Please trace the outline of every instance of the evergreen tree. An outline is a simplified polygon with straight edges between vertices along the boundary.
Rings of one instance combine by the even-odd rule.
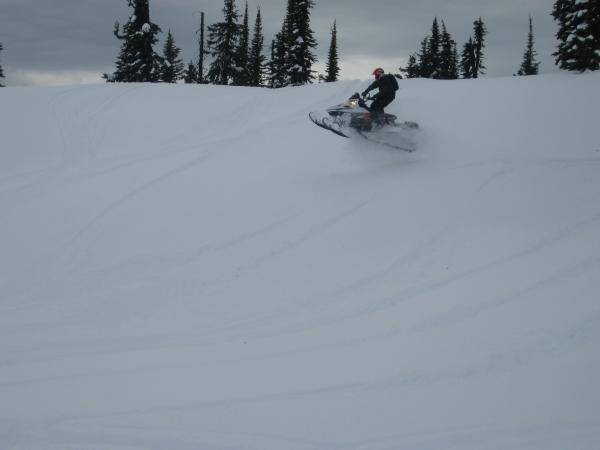
[[[288,53],[286,49],[287,45],[286,32],[288,27],[285,21],[280,32],[276,34],[271,46],[271,59],[269,65],[269,83],[271,88],[277,88],[285,86],[288,84],[288,78],[286,69],[286,65]]]
[[[481,74],[485,74],[484,55],[483,50],[485,47],[485,38],[487,34],[487,30],[481,17],[473,23],[474,29],[473,36],[469,38],[468,42],[464,44],[460,62],[461,72],[464,78],[477,78]]]
[[[534,39],[532,18],[533,17],[529,16],[529,30],[527,44],[523,57],[523,58],[518,74],[520,76],[537,75],[539,70],[539,62],[536,62],[536,53],[534,49]]]
[[[595,68],[592,70],[596,70],[600,69],[600,0],[589,0],[588,5],[589,6],[587,18],[588,18],[587,22],[591,37],[592,37],[593,53],[593,57],[592,66]]]
[[[234,63],[233,84],[240,86],[248,86],[249,84],[248,64],[249,60],[249,26],[248,7],[248,3],[246,2],[243,22],[239,30],[239,42],[235,54]]]
[[[555,58],[555,63],[559,68],[569,70],[570,68],[567,61],[571,59],[568,51],[567,42],[573,31],[569,18],[570,14],[575,8],[575,0],[556,0],[553,6],[552,16],[559,25],[559,29],[556,34],[556,36],[559,42],[557,50],[553,55]]]
[[[581,62],[581,66],[577,69],[581,71],[588,70],[594,71],[600,69],[600,0],[580,0],[578,3],[578,10],[577,14],[581,15],[583,25],[576,28],[577,34],[581,39],[582,44],[578,50],[578,58]]]
[[[474,32],[473,47],[474,57],[473,78],[478,78],[478,74],[485,74],[486,67],[483,63],[484,59],[484,55],[483,50],[485,46],[485,38],[487,34],[487,30],[481,17],[474,22]]]
[[[337,44],[337,29],[336,22],[335,20],[331,32],[331,41],[328,55],[328,59],[326,67],[327,73],[325,80],[327,82],[333,82],[338,81],[339,72],[340,72],[338,51]]]
[[[198,83],[198,72],[195,63],[192,61],[190,61],[187,70],[185,70],[184,77],[184,81],[187,85],[188,84]]]
[[[0,63],[0,79],[6,78],[5,77],[3,71],[2,65]],[[0,44],[0,52],[2,52],[3,48],[3,46],[1,42]],[[0,87],[4,87],[4,86],[0,81]]]
[[[275,53],[276,37],[271,41],[270,50],[270,58],[266,65],[268,80],[268,87],[274,88],[275,76],[275,70],[276,72],[275,66],[276,62],[275,61]]]
[[[237,23],[239,16],[234,0],[224,0],[223,15],[224,13],[224,21],[212,25],[208,27],[209,36],[207,42],[210,54],[214,58],[208,72],[208,78],[212,83],[226,85],[230,83],[234,76],[234,70],[235,52],[239,38],[239,26]]]
[[[430,58],[428,55],[428,47],[429,37],[425,37],[422,41],[420,50],[417,55],[418,55],[418,64],[419,72],[418,76],[422,78],[430,78],[433,71],[433,69],[430,65]]]
[[[161,81],[168,83],[175,83],[183,77],[184,65],[182,61],[179,57],[181,50],[176,46],[174,38],[170,30],[169,29],[163,50],[163,55],[161,67]]]
[[[295,85],[300,85],[312,82],[315,77],[312,66],[317,60],[312,50],[318,46],[310,26],[310,11],[314,4],[314,0],[290,0],[288,3],[286,37],[287,49],[286,67],[290,84]]]
[[[461,73],[464,78],[474,78],[475,57],[475,53],[473,41],[471,36],[468,41],[464,44],[463,49],[461,56],[461,60],[460,64],[461,68]]]
[[[453,50],[452,55],[453,66],[451,68],[453,79],[459,78],[459,74],[460,66],[457,47],[455,43]]]
[[[420,68],[417,60],[418,54],[411,54],[408,59],[407,64],[405,68],[400,68],[400,71],[405,73],[406,78],[415,78],[419,77],[420,73]]]
[[[440,49],[441,39],[437,16],[433,22],[430,36],[427,43],[427,49],[426,56],[428,71],[428,77],[433,78],[440,78]]]
[[[562,69],[582,72],[586,70],[598,70],[600,66],[600,0],[557,0],[554,5],[552,15],[559,24],[559,30],[556,35],[559,40],[558,50],[553,54],[556,58],[556,64]]]
[[[122,29],[122,33],[119,32],[120,27],[118,22],[115,23],[114,32],[115,36],[123,42],[120,53],[116,63],[116,71],[112,74],[104,74],[104,78],[108,81],[123,82],[158,82],[160,77],[161,58],[155,52],[153,47],[158,41],[157,34],[161,31],[159,26],[150,22],[149,0],[127,0],[129,6],[133,8],[134,12]]]
[[[458,61],[456,43],[452,38],[443,20],[440,31],[439,20],[435,17],[431,29],[431,34],[426,36],[421,42],[420,49],[416,54],[410,55],[406,68],[401,68],[408,78],[422,77],[423,78],[446,79],[453,79],[458,78]]]
[[[260,7],[257,12],[253,36],[250,47],[250,51],[248,67],[249,85],[252,86],[262,86],[263,81],[266,57],[263,55],[264,39],[262,28],[262,21]]]
[[[443,21],[442,22],[442,29],[440,45],[441,49],[439,59],[439,74],[438,78],[443,79],[454,79],[458,78],[458,68],[456,42],[451,37]]]

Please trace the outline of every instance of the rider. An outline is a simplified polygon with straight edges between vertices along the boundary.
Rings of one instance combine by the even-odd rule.
[[[399,89],[395,76],[390,74],[386,74],[382,68],[376,68],[372,74],[375,78],[375,81],[361,94],[365,98],[369,92],[375,89],[379,89],[378,94],[373,97],[374,100],[369,108],[373,120],[377,120],[384,115],[384,108],[390,104],[395,98],[395,92]]]

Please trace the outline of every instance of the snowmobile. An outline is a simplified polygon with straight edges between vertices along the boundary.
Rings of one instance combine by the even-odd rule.
[[[345,102],[328,108],[325,114],[314,112],[309,113],[310,120],[318,126],[346,138],[356,135],[375,143],[397,149],[411,152],[415,150],[416,146],[412,138],[413,132],[419,128],[415,122],[407,122],[397,123],[397,116],[386,113],[373,118],[366,101],[374,101],[373,97],[362,98],[359,93],[355,93]]]

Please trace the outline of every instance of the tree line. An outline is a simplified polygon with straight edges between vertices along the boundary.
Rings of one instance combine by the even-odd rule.
[[[310,15],[314,0],[288,0],[286,11],[281,30],[277,33],[270,46],[270,59],[264,53],[264,40],[261,9],[257,8],[253,30],[251,30],[248,3],[241,15],[234,0],[224,0],[222,21],[209,25],[205,31],[204,13],[201,14],[201,22],[198,31],[198,55],[195,61],[190,61],[186,68],[180,56],[181,51],[169,29],[161,55],[154,51],[161,28],[150,20],[149,0],[126,0],[134,12],[122,27],[117,21],[114,27],[114,35],[122,42],[114,73],[102,75],[108,82],[161,82],[174,83],[182,79],[187,83],[211,83],[221,85],[282,87],[290,85],[300,85],[313,82],[317,77],[312,67],[317,60],[314,50],[318,45],[310,25]],[[339,73],[337,42],[337,27],[334,21],[325,81],[337,81]],[[211,63],[205,68],[205,56],[211,56]]]
[[[310,12],[315,0],[287,0],[286,12],[281,28],[271,43],[269,58],[265,55],[261,11],[257,8],[253,31],[249,26],[248,3],[242,16],[239,12],[234,0],[224,0],[223,20],[207,27],[208,35],[205,36],[204,12],[198,31],[198,56],[185,67],[173,35],[169,29],[160,55],[154,51],[161,28],[150,20],[150,0],[126,0],[133,12],[124,25],[115,22],[114,35],[122,42],[114,73],[102,75],[108,82],[169,82],[231,84],[243,86],[266,86],[274,88],[313,82],[317,77],[312,67],[316,60],[314,49],[318,46],[310,25]],[[485,73],[485,46],[488,30],[481,17],[473,21],[473,33],[464,44],[459,55],[457,43],[450,34],[443,20],[439,22],[437,16],[433,22],[430,33],[421,41],[420,49],[409,56],[407,65],[401,69],[407,77],[419,77],[439,79],[475,78]],[[600,0],[555,0],[551,14],[558,25],[555,64],[562,70],[585,72],[600,70]],[[529,15],[529,28],[523,58],[516,75],[534,75],[539,72],[532,19]],[[337,23],[333,22],[325,76],[319,75],[319,81],[337,81],[340,72],[337,42]],[[0,87],[3,87],[4,72],[0,61]],[[212,63],[206,68],[204,63],[206,56],[212,56]],[[0,42],[0,53],[4,50]]]
[[[486,72],[484,51],[486,38],[488,31],[481,17],[473,22],[473,34],[463,46],[459,57],[456,41],[452,39],[443,20],[440,27],[437,17],[433,21],[430,33],[421,41],[420,50],[410,55],[406,66],[400,69],[409,79],[417,77],[439,79],[476,78]],[[593,71],[600,69],[600,0],[556,0],[551,14],[560,27],[556,35],[559,42],[555,57],[555,63],[560,69],[583,72],[588,70]],[[520,66],[515,75],[524,76],[538,74],[540,64],[537,60],[537,53],[534,47],[535,41],[533,29],[533,19],[529,15],[529,26],[526,45]]]
[[[400,69],[409,78],[428,78],[448,80],[461,78],[476,78],[486,73],[485,58],[484,52],[488,30],[481,16],[473,22],[473,33],[464,44],[459,55],[456,41],[451,36],[443,20],[441,22],[441,29],[437,17],[433,21],[430,33],[421,41],[420,50],[410,55],[406,67]],[[538,73],[539,63],[535,60],[536,54],[533,46],[534,42],[533,37],[532,20],[530,16],[530,29],[528,45],[523,57],[523,61],[519,70],[519,75],[532,75]]]

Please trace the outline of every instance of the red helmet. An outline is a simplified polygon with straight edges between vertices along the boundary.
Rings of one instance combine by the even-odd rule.
[[[372,75],[377,79],[383,75],[384,74],[384,70],[381,68],[377,68],[373,71]]]

